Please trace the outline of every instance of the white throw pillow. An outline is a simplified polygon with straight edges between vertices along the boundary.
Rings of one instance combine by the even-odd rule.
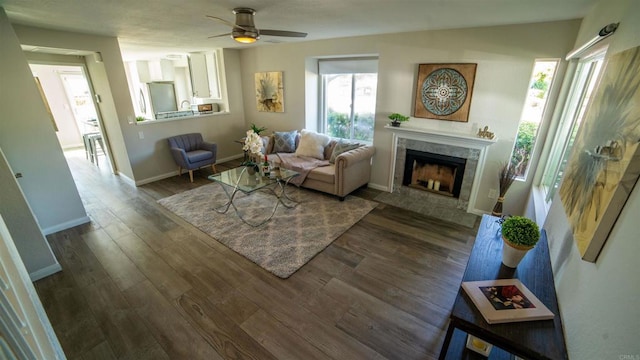
[[[309,130],[302,130],[301,132],[300,141],[295,153],[296,156],[301,156],[312,157],[320,160],[324,160],[324,148],[328,145],[331,140],[329,136],[322,134],[317,133]]]

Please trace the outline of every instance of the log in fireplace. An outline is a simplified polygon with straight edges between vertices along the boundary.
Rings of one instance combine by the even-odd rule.
[[[456,198],[459,197],[464,175],[466,159],[438,154],[407,149],[406,154],[403,181],[403,185],[422,190]]]

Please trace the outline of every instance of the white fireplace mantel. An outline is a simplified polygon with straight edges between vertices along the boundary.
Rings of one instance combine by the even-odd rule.
[[[391,130],[394,134],[394,138],[397,137],[418,140],[467,148],[482,149],[496,142],[497,138],[491,139],[481,138],[472,134],[447,132],[439,130],[417,128],[405,127],[393,127],[388,125],[384,128]],[[394,147],[396,144],[394,140]]]
[[[471,191],[467,212],[478,214],[482,214],[484,212],[475,209],[476,198],[482,177],[482,173],[486,156],[486,148],[491,145],[497,142],[497,138],[491,139],[481,138],[473,134],[447,132],[439,130],[405,127],[393,127],[388,125],[384,127],[393,132],[392,153],[393,165],[390,174],[390,189],[394,189],[394,177],[396,165],[396,155],[398,144],[398,139],[402,138],[426,142],[448,145],[479,150],[478,164]]]

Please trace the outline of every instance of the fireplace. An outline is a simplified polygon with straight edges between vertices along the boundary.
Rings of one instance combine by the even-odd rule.
[[[413,188],[455,198],[459,198],[464,176],[467,159],[428,152],[407,149],[406,152],[403,181],[403,185]]]
[[[486,147],[496,142],[496,139],[479,138],[473,132],[469,134],[453,133],[431,129],[421,129],[404,126],[398,128],[386,126],[393,134],[392,151],[393,171],[390,178],[390,191],[379,194],[375,199],[387,204],[437,218],[471,228],[476,224],[479,212],[475,206],[477,198],[485,198],[478,195],[486,153]],[[433,159],[425,162],[422,158],[406,160],[416,154],[426,154]],[[404,175],[406,171],[413,172],[415,162],[417,166],[416,177]],[[426,170],[420,168],[426,163],[431,163]],[[436,180],[440,181],[438,190],[434,190],[436,186]],[[429,179],[433,180],[431,188]],[[407,184],[406,179],[411,179]],[[413,180],[414,185],[410,185]]]

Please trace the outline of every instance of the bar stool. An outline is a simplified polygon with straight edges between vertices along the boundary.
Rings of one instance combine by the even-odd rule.
[[[99,135],[99,132],[89,132],[84,134],[83,135],[83,140],[85,151],[85,159],[90,159],[92,163],[93,161],[93,154],[91,150],[91,143],[89,139],[90,136],[95,135]]]
[[[98,143],[100,147],[100,152],[103,156],[105,154],[104,147],[103,138],[102,140],[102,135],[98,133],[95,134],[92,134],[88,136],[90,154],[92,163],[93,163],[95,159],[95,165],[99,166],[98,157],[99,153],[97,147]]]

